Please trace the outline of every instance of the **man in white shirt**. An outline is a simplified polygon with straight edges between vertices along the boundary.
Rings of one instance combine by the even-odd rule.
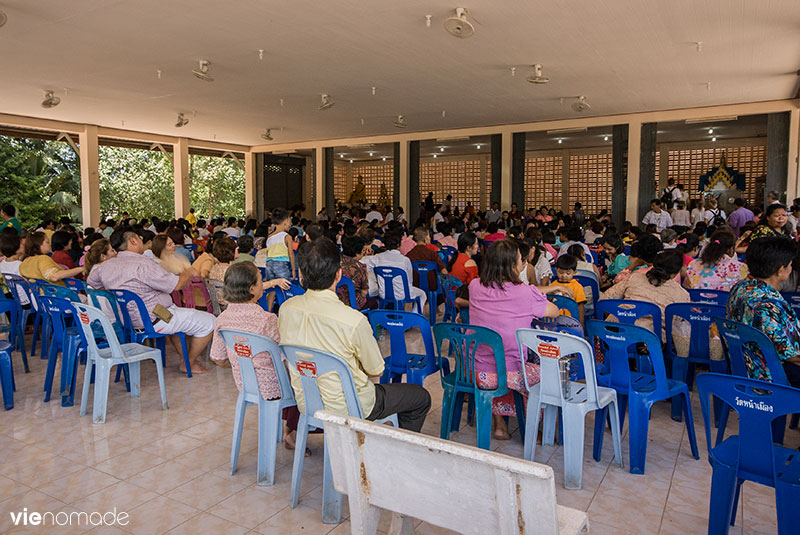
[[[643,225],[655,224],[659,233],[664,230],[664,229],[673,225],[672,219],[669,213],[662,209],[660,199],[653,199],[650,204],[650,211],[647,212],[642,221]]]
[[[374,273],[374,268],[379,266],[401,268],[406,274],[411,298],[420,297],[421,310],[424,310],[427,297],[424,291],[412,285],[413,277],[413,271],[411,261],[398,250],[402,240],[402,234],[398,232],[388,232],[384,235],[383,240],[386,251],[375,255],[363,257],[360,262],[366,266],[367,270],[369,290],[369,296],[385,297],[383,280],[376,277]],[[396,277],[393,282],[395,296],[405,296],[402,282],[400,278]]]
[[[376,204],[372,204],[370,207],[370,212],[366,213],[365,220],[371,223],[376,222],[380,223],[383,219],[383,215],[377,210]]]
[[[221,230],[226,233],[229,237],[235,238],[239,237],[241,232],[237,225],[237,221],[233,216],[227,220],[228,226]]]
[[[494,222],[498,222],[502,217],[502,213],[499,208],[499,203],[496,202],[492,204],[492,209],[488,210],[486,216],[487,224]]]

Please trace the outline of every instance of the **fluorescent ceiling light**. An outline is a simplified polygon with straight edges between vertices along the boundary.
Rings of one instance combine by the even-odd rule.
[[[436,140],[437,142],[448,141],[459,141],[468,140],[471,138],[468,136],[459,136],[457,137],[437,138]]]
[[[568,128],[548,130],[546,132],[548,135],[568,133],[581,132],[586,132],[588,127],[575,127],[573,128]]]
[[[713,122],[733,121],[738,119],[738,116],[734,115],[729,116],[720,116],[703,118],[695,119],[686,119],[684,124],[693,124]]]

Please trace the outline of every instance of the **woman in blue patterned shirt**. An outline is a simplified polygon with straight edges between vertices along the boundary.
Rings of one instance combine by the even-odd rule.
[[[800,387],[800,324],[796,315],[780,293],[781,283],[789,277],[792,271],[792,261],[797,251],[797,245],[790,239],[779,237],[768,237],[755,240],[749,245],[746,255],[746,261],[751,277],[736,284],[731,290],[727,305],[727,318],[755,327],[765,333],[772,341],[785,370],[788,381],[792,386]],[[768,381],[772,380],[763,358],[747,359],[748,374],[753,378]]]

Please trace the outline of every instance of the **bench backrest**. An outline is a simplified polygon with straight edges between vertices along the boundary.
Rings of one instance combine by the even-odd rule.
[[[533,534],[588,533],[588,520],[585,513],[557,506],[553,471],[551,467],[464,445],[355,418],[342,416],[319,410],[314,416],[324,422],[335,488],[339,491],[348,494],[352,512],[354,503],[388,510],[461,533]]]

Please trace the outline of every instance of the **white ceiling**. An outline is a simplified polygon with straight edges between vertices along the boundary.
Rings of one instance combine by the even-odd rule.
[[[399,132],[391,124],[396,115],[403,114],[412,131],[524,122],[572,117],[571,99],[584,94],[596,115],[792,98],[797,92],[800,51],[800,4],[795,0],[678,0],[512,1],[470,0],[465,3],[477,27],[474,37],[460,40],[444,32],[443,23],[457,2],[433,0],[315,1],[109,0],[0,0],[9,22],[0,29],[0,112],[250,145],[260,144],[264,128],[272,128],[275,142],[348,137]],[[551,83],[537,86],[524,81],[531,63],[542,63]],[[190,74],[200,58],[210,60],[215,83],[202,82]],[[39,107],[45,89],[54,89],[63,103],[50,111]],[[328,111],[317,111],[321,93],[330,93],[337,105]],[[177,112],[185,112],[191,123],[182,129],[174,128]],[[427,14],[433,15],[430,29],[424,23]],[[695,41],[703,41],[701,53],[696,51]],[[266,50],[261,62],[258,49]]]

